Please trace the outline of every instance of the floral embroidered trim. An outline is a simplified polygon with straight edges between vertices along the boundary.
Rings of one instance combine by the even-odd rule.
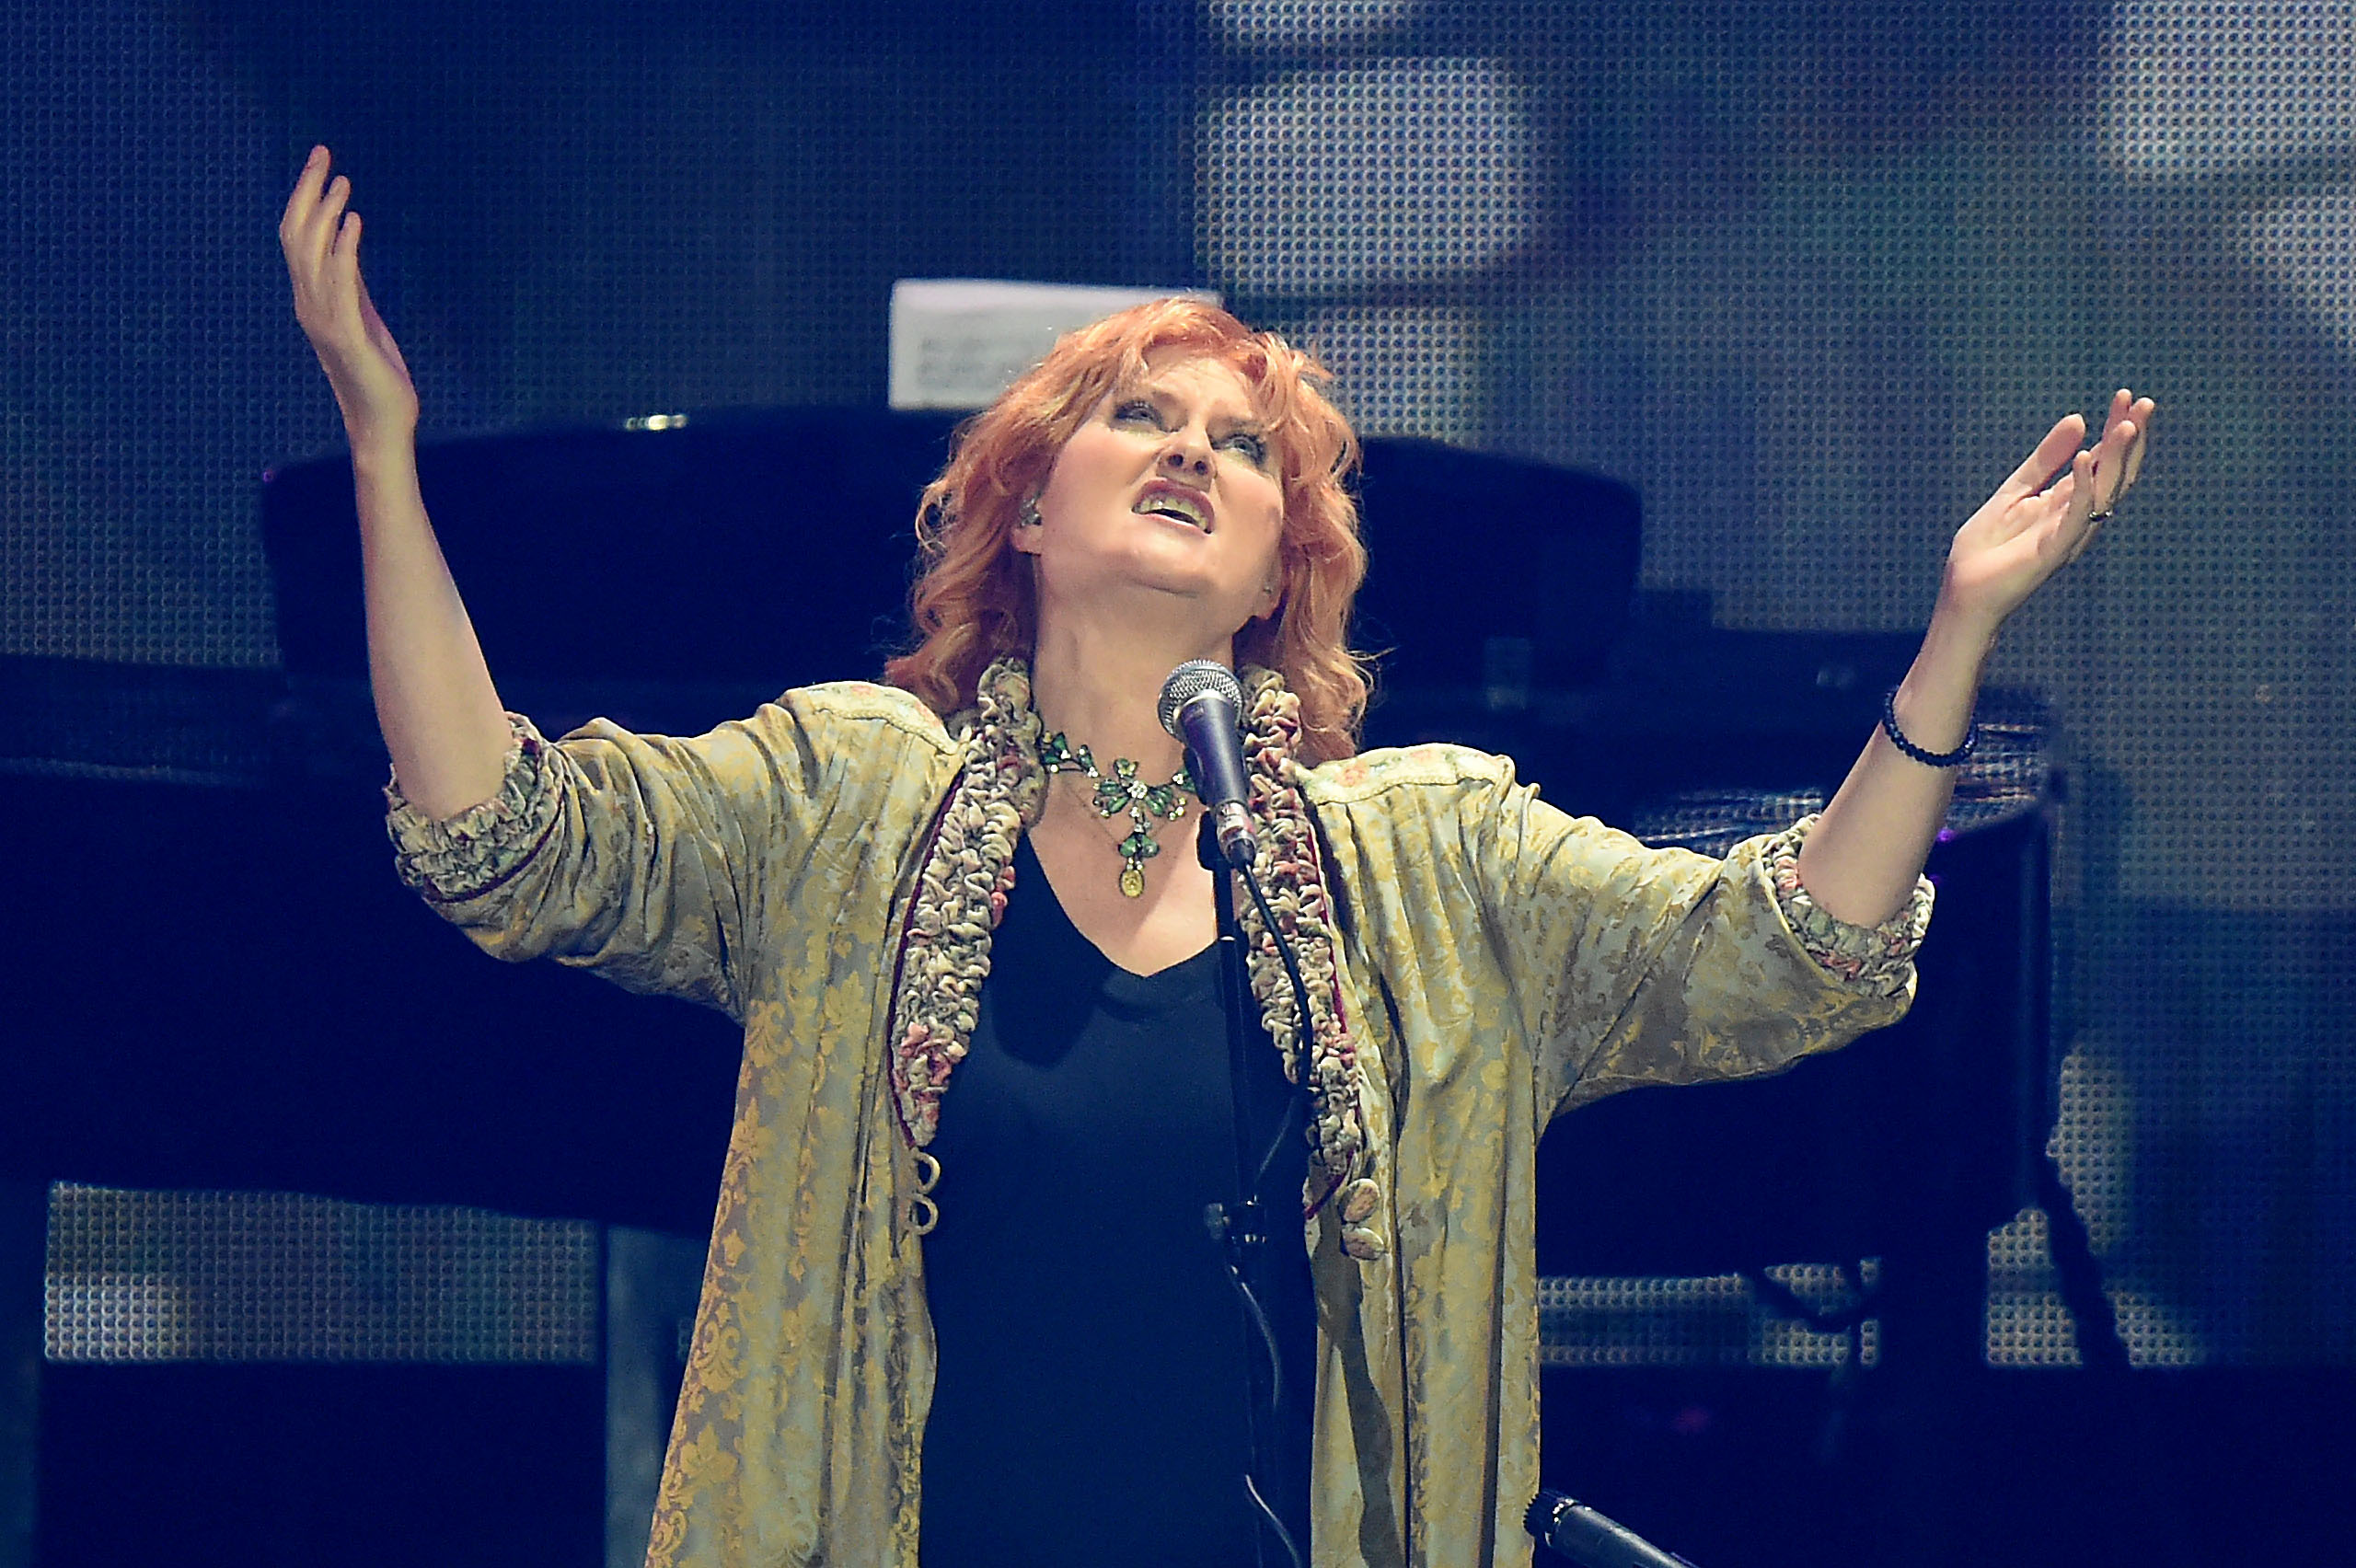
[[[977,686],[976,709],[952,721],[964,751],[961,772],[925,854],[903,944],[891,1013],[898,1032],[890,1060],[896,1104],[904,1132],[918,1149],[930,1144],[937,1129],[940,1102],[953,1066],[964,1058],[977,1020],[980,988],[988,973],[990,942],[1012,884],[1015,844],[1043,808],[1047,777],[1038,761],[1039,722],[1033,709],[1027,666],[1003,658],[986,670]]]
[[[1250,775],[1251,812],[1261,826],[1254,872],[1267,896],[1271,913],[1295,951],[1311,1009],[1307,1076],[1314,1113],[1309,1136],[1314,1159],[1304,1203],[1311,1211],[1347,1182],[1341,1207],[1343,1249],[1356,1258],[1380,1258],[1388,1248],[1384,1237],[1370,1223],[1379,1190],[1371,1178],[1359,1070],[1340,993],[1327,893],[1313,824],[1298,785],[1293,752],[1299,732],[1299,700],[1272,671],[1245,671],[1244,759]],[[1294,1082],[1302,1082],[1299,1009],[1271,931],[1248,898],[1239,904],[1250,982],[1266,1029]]]
[[[950,1075],[967,1051],[989,964],[989,943],[1011,891],[1015,844],[1044,807],[1047,777],[1040,758],[1041,725],[1032,708],[1028,666],[1011,657],[993,663],[978,681],[976,708],[950,721],[964,750],[963,767],[920,868],[894,992],[893,1084],[903,1131],[918,1149],[932,1142]],[[1312,1006],[1307,1078],[1314,1106],[1311,1171],[1303,1204],[1309,1212],[1339,1191],[1345,1250],[1357,1258],[1380,1257],[1388,1246],[1374,1222],[1380,1199],[1365,1134],[1359,1070],[1341,1008],[1326,894],[1307,807],[1293,781],[1292,744],[1299,727],[1297,700],[1267,672],[1249,670],[1246,761],[1265,833],[1255,871],[1296,951]],[[1293,1081],[1302,1081],[1297,1009],[1272,941],[1248,901],[1241,905],[1253,990]]]
[[[434,820],[415,808],[400,791],[397,777],[387,783],[385,793],[388,813],[387,828],[396,850],[396,870],[402,882],[434,903],[458,903],[485,894],[520,871],[549,836],[560,807],[552,749],[528,720],[512,713],[507,716],[512,737],[497,794],[446,819]]]
[[[1799,881],[1798,860],[1801,845],[1819,818],[1810,815],[1773,836],[1764,846],[1761,860],[1784,917],[1811,958],[1831,974],[1887,997],[1903,990],[1931,917],[1934,894],[1928,878],[1919,878],[1905,906],[1878,926],[1864,927],[1840,920],[1820,910]]]

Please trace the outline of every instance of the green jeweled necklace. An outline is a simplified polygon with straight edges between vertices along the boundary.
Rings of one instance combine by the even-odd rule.
[[[1046,737],[1040,745],[1040,760],[1047,774],[1069,772],[1082,775],[1093,783],[1091,808],[1107,822],[1126,812],[1132,830],[1114,846],[1123,859],[1119,883],[1125,897],[1141,897],[1145,889],[1144,861],[1161,854],[1161,845],[1151,830],[1149,816],[1175,822],[1187,809],[1183,796],[1199,793],[1184,767],[1166,784],[1149,785],[1139,777],[1139,764],[1129,758],[1115,758],[1109,777],[1098,768],[1087,745],[1072,746],[1062,732]]]

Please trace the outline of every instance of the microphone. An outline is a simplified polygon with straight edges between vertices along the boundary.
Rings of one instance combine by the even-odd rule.
[[[1166,680],[1157,708],[1164,730],[1185,744],[1190,773],[1211,821],[1219,848],[1230,868],[1248,868],[1256,851],[1256,836],[1245,804],[1248,793],[1240,738],[1242,689],[1231,671],[1213,661],[1195,660],[1179,664]]]
[[[1540,1492],[1525,1515],[1525,1529],[1542,1544],[1583,1568],[1695,1568],[1688,1560],[1657,1548],[1596,1510],[1560,1492],[1545,1490]]]

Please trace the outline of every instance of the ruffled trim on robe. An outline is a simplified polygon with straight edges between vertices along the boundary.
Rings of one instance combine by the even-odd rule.
[[[1902,992],[1911,975],[1913,960],[1930,922],[1935,891],[1927,878],[1919,877],[1905,905],[1888,919],[1876,926],[1860,926],[1838,919],[1820,909],[1798,879],[1800,847],[1819,819],[1812,814],[1768,839],[1761,860],[1784,918],[1811,959],[1829,973],[1862,989],[1888,997]]]
[[[397,776],[387,784],[387,833],[395,847],[397,871],[403,882],[434,904],[456,904],[483,895],[518,873],[547,842],[560,809],[560,791],[555,751],[527,719],[509,713],[510,741],[499,789],[492,797],[447,818],[435,819],[418,810],[401,792]]]

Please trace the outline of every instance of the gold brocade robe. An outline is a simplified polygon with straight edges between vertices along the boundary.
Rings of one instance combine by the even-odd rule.
[[[507,960],[552,955],[634,988],[702,1000],[742,1020],[745,1049],[703,1292],[654,1520],[652,1568],[917,1568],[921,1439],[935,1366],[919,1239],[909,1228],[915,1166],[894,1113],[884,1038],[899,934],[929,829],[961,762],[940,720],[906,692],[851,683],[793,690],[748,719],[691,740],[634,735],[600,721],[551,746],[523,725],[500,795],[453,820],[430,823],[393,797],[403,874],[485,949]],[[1867,931],[1822,920],[1803,938],[1768,863],[1775,839],[1750,840],[1723,860],[1658,849],[1542,803],[1502,759],[1451,746],[1363,754],[1301,777],[1325,847],[1345,999],[1369,1082],[1368,1136],[1380,1147],[1382,1259],[1344,1255],[1330,1205],[1306,1228],[1319,1313],[1311,1554],[1318,1568],[1527,1564],[1521,1516],[1539,1482],[1539,1329],[1533,1253],[1534,1151],[1553,1114],[1620,1089],[1763,1074],[1898,1019],[1908,1006],[1928,888],[1892,927]]]

